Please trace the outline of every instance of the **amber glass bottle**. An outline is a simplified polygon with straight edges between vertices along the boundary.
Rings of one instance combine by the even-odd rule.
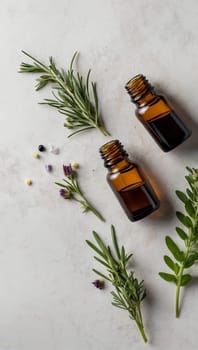
[[[117,140],[113,140],[103,145],[100,149],[101,156],[104,160],[104,164],[106,168],[108,168],[107,180],[110,186],[115,194],[128,217],[132,221],[136,221],[146,216],[154,211],[159,208],[159,201],[153,191],[150,185],[146,183],[137,166],[128,159],[128,154],[124,149],[121,143]]]
[[[176,147],[184,141],[191,135],[191,131],[187,128],[183,122],[179,117],[169,105],[164,97],[155,93],[154,89],[147,80],[145,76],[139,74],[133,78],[126,84],[126,88],[128,92],[131,97],[132,102],[136,104],[137,108],[136,111],[136,115],[148,131],[164,152],[168,152]]]

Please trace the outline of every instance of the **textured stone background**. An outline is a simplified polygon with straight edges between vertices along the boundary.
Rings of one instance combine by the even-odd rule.
[[[146,349],[167,350],[197,349],[198,338],[197,331],[198,285],[194,282],[187,288],[183,298],[184,302],[180,319],[175,320],[173,305],[174,287],[158,278],[158,271],[165,269],[162,257],[166,251],[164,240],[166,233],[175,236],[174,229],[177,223],[174,213],[180,206],[173,190],[185,188],[185,165],[198,167],[197,150],[197,75],[198,49],[197,45],[198,15],[198,2],[194,0],[99,0],[56,0],[1,0],[0,20],[1,70],[0,157],[0,213],[1,219],[0,242],[0,350],[96,350],[111,349],[118,350],[145,349],[137,331],[125,312],[117,310],[111,306],[110,285],[102,293],[92,287],[91,282],[95,277],[91,271],[93,266],[92,253],[83,242],[90,237],[93,229],[99,232],[107,242],[110,237],[109,227],[112,222],[116,227],[120,242],[130,251],[134,252],[134,266],[137,276],[144,279],[149,294],[143,305],[145,326],[150,342]],[[76,67],[84,73],[91,67],[93,79],[97,81],[102,115],[113,138],[118,138],[123,142],[131,157],[139,163],[150,178],[161,200],[161,209],[153,215],[137,223],[132,223],[127,219],[106,182],[106,172],[98,154],[98,147],[108,140],[94,130],[67,140],[67,130],[63,128],[63,119],[55,110],[36,104],[44,97],[50,96],[48,88],[38,93],[34,91],[34,76],[17,74],[20,62],[26,58],[20,53],[21,48],[46,61],[51,54],[61,66],[67,67],[75,49],[80,52]],[[193,130],[192,138],[177,149],[167,154],[161,151],[134,116],[134,109],[124,89],[125,82],[138,73],[144,73],[159,90],[165,93]],[[92,214],[82,215],[80,209],[74,203],[62,201],[53,182],[62,177],[61,168],[62,163],[77,160],[81,166],[79,171],[81,183],[89,197],[106,218],[106,223],[101,223]],[[53,143],[61,149],[60,156],[45,154],[39,162],[31,157],[31,152],[41,143]],[[47,161],[54,165],[54,173],[50,175],[45,172],[44,165]],[[35,184],[31,187],[26,187],[23,180],[30,176]]]

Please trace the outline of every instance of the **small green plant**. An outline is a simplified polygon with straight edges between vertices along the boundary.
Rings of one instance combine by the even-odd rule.
[[[85,81],[79,72],[75,73],[73,67],[74,62],[77,55],[77,51],[73,56],[68,70],[58,69],[52,57],[49,58],[49,66],[43,63],[23,50],[22,53],[32,59],[33,63],[31,64],[22,62],[19,71],[21,73],[41,73],[40,77],[36,79],[37,83],[35,89],[38,91],[50,83],[52,84],[51,86],[53,98],[44,100],[41,104],[46,104],[58,110],[58,112],[66,116],[64,126],[70,129],[74,129],[74,132],[68,136],[70,136],[86,130],[96,128],[102,132],[105,136],[110,135],[106,129],[99,113],[99,106],[96,85],[96,83],[90,82],[90,70],[88,71]]]
[[[160,272],[159,275],[165,280],[169,282],[173,282],[176,286],[175,311],[177,317],[179,317],[180,311],[180,294],[181,288],[187,285],[191,281],[192,277],[190,273],[186,273],[186,269],[189,269],[198,259],[198,169],[191,168],[187,167],[188,175],[185,177],[189,185],[185,192],[180,191],[176,191],[177,196],[184,204],[185,213],[177,211],[176,216],[183,226],[184,227],[176,227],[176,231],[179,237],[183,242],[183,248],[178,247],[177,243],[168,235],[165,240],[167,246],[172,256],[172,257],[165,255],[164,260],[166,264],[172,271],[172,273]]]
[[[111,233],[112,237],[113,249],[105,245],[105,244],[97,233],[93,230],[93,236],[96,242],[96,245],[90,241],[86,240],[87,244],[96,252],[98,256],[94,256],[94,259],[98,261],[107,271],[107,275],[95,269],[92,270],[101,277],[108,281],[113,285],[115,290],[111,292],[113,299],[112,305],[121,309],[128,311],[130,318],[135,321],[138,328],[143,338],[144,342],[147,342],[147,338],[145,334],[142,316],[141,311],[141,304],[146,295],[146,292],[144,288],[143,281],[139,282],[135,276],[133,271],[128,271],[128,263],[131,258],[133,254],[126,255],[124,245],[120,249],[119,247],[114,226],[111,226]]]

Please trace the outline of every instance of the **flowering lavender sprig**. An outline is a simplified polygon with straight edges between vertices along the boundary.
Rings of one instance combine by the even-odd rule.
[[[64,174],[66,177],[66,179],[63,179],[64,183],[55,182],[55,184],[61,187],[60,191],[59,192],[61,197],[65,199],[72,199],[80,203],[81,207],[83,208],[83,212],[85,212],[92,211],[100,220],[105,221],[101,214],[97,211],[87,199],[83,193],[81,189],[75,176],[75,173],[72,168],[71,164],[67,165],[63,165],[63,170]]]

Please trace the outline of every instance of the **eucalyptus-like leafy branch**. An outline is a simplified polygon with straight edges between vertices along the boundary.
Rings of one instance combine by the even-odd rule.
[[[40,77],[36,78],[37,83],[35,88],[37,91],[45,87],[48,83],[52,83],[52,90],[53,98],[45,98],[41,104],[46,104],[58,110],[58,112],[65,116],[65,121],[64,126],[70,129],[74,129],[74,132],[68,136],[70,136],[89,129],[96,128],[101,131],[105,135],[109,135],[109,133],[106,129],[99,113],[99,108],[96,83],[90,82],[90,70],[88,71],[85,81],[79,72],[75,73],[73,67],[74,62],[77,55],[77,51],[73,56],[68,70],[58,69],[52,57],[49,58],[49,64],[47,65],[41,62],[23,50],[22,52],[27,56],[32,59],[33,63],[31,64],[22,62],[19,71],[21,73],[41,73]]]
[[[171,237],[167,236],[165,240],[168,248],[173,257],[170,257],[166,255],[164,256],[164,260],[166,264],[172,271],[172,273],[159,272],[159,275],[165,280],[169,282],[173,282],[176,286],[176,290],[175,309],[176,317],[179,317],[180,311],[180,292],[181,288],[187,285],[191,281],[192,277],[190,273],[186,273],[185,270],[190,268],[198,259],[198,169],[191,168],[187,167],[188,175],[185,177],[189,185],[185,192],[179,191],[177,189],[176,193],[177,197],[184,203],[185,213],[177,211],[176,215],[178,219],[183,225],[185,227],[176,227],[176,231],[179,237],[183,242],[183,248],[181,249],[177,244]]]
[[[111,292],[113,299],[112,305],[121,309],[128,311],[130,318],[135,321],[138,328],[142,336],[144,341],[147,342],[147,338],[145,334],[142,316],[141,311],[141,301],[146,297],[146,292],[143,285],[143,281],[139,282],[135,276],[133,271],[128,271],[128,263],[131,258],[133,254],[126,255],[124,246],[119,247],[114,226],[111,226],[111,233],[112,237],[113,249],[106,245],[97,233],[93,230],[93,236],[95,240],[96,244],[88,240],[85,242],[98,254],[93,258],[107,269],[107,275],[95,269],[92,270],[101,277],[110,282],[114,286],[115,290]]]

